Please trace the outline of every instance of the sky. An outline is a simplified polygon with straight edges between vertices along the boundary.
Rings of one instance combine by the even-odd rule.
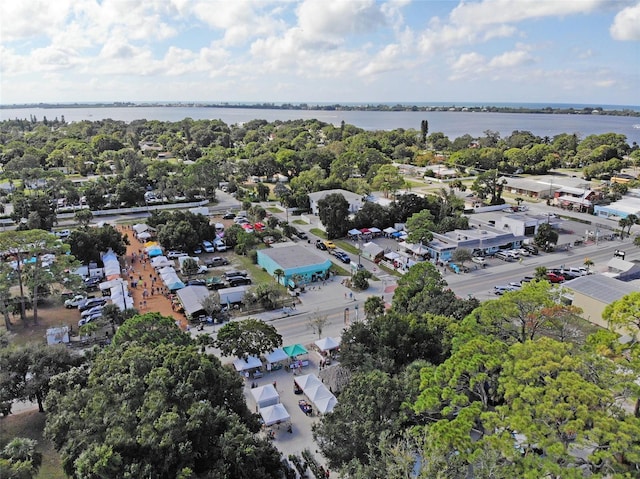
[[[640,0],[298,0],[1,0],[0,5],[0,104],[144,101],[216,102],[367,103],[561,103],[595,105],[640,105]]]

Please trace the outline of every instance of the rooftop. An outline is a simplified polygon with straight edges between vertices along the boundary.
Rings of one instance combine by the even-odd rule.
[[[313,249],[297,245],[283,244],[274,244],[271,248],[259,250],[258,254],[264,255],[270,258],[278,264],[284,270],[303,267],[311,265],[323,265],[328,262],[330,263],[329,259],[319,254]]]
[[[621,281],[601,274],[591,275],[582,276],[570,281],[564,283],[563,287],[592,298],[603,303],[609,304],[617,300],[630,293],[637,291],[637,287],[630,283]]]

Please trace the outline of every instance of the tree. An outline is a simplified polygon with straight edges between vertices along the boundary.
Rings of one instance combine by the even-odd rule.
[[[0,477],[8,479],[31,479],[36,477],[42,462],[42,454],[36,450],[37,445],[37,441],[28,438],[16,437],[7,443],[0,453]]]
[[[262,283],[254,287],[253,287],[247,296],[246,301],[249,302],[258,304],[267,310],[272,310],[277,308],[283,295],[283,291],[281,285],[270,283]]]
[[[105,253],[110,249],[119,256],[126,254],[126,246],[129,242],[128,238],[108,223],[100,227],[91,228],[87,227],[77,229],[73,231],[67,241],[71,248],[71,254],[84,264],[92,262],[99,262],[101,259],[101,253]]]
[[[349,228],[348,215],[349,217],[349,204],[342,194],[338,193],[333,193],[328,195],[324,198],[318,201],[318,216],[326,229],[328,238],[332,239],[341,237],[345,235]]]
[[[317,311],[312,315],[308,317],[307,323],[314,333],[318,335],[318,339],[322,338],[322,333],[325,327],[329,322],[327,315],[322,315]]]
[[[221,310],[220,299],[220,294],[216,291],[212,291],[209,295],[202,299],[200,303],[203,308],[209,317],[212,317]]]
[[[389,193],[393,194],[405,185],[405,181],[398,168],[390,164],[383,164],[378,169],[372,180],[372,187],[383,192],[385,198],[388,198]]]
[[[61,455],[65,472],[72,477],[108,477],[116,479],[135,477],[221,477],[272,479],[280,477],[279,454],[272,445],[254,434],[260,427],[245,405],[240,379],[212,356],[200,353],[195,345],[176,344],[169,341],[152,344],[135,341],[110,345],[97,355],[89,372],[83,376],[73,370],[57,377],[46,403],[51,416],[44,431]],[[149,317],[148,326],[152,326],[153,319]]]
[[[256,185],[256,193],[260,202],[261,200],[262,202],[267,201],[270,191],[269,187],[265,184],[261,182]]]
[[[426,145],[426,141],[429,129],[428,122],[427,120],[422,120],[421,123],[421,137],[422,143]]]
[[[118,329],[112,340],[112,345],[118,346],[132,343],[136,343],[153,347],[158,345],[167,343],[186,346],[193,343],[190,336],[184,333],[176,324],[174,318],[163,316],[158,313],[147,313],[134,316],[133,318],[129,319]]]
[[[633,226],[639,223],[640,219],[634,214],[630,214],[623,218],[619,219],[619,225],[621,229],[621,239],[624,239],[625,228],[627,231],[627,235],[630,236],[630,231]]]
[[[216,345],[225,356],[234,356],[241,358],[251,355],[258,356],[262,354],[278,348],[282,345],[282,338],[275,327],[260,320],[250,318],[245,320],[229,322],[218,330]]]
[[[507,292],[498,299],[485,302],[465,321],[465,325],[474,324],[473,328],[479,326],[480,330],[474,330],[476,334],[492,335],[506,342],[518,341],[523,342],[537,338],[547,323],[549,318],[544,314],[544,310],[553,306],[553,301],[550,294],[551,284],[547,281],[532,281],[527,283],[519,290]]]
[[[548,247],[548,246],[557,244],[558,238],[558,234],[552,227],[549,223],[544,223],[539,225],[537,234],[534,238],[534,243],[539,247],[543,249]]]
[[[427,243],[431,241],[433,237],[432,231],[436,228],[433,222],[433,214],[427,209],[413,214],[407,221],[406,225],[409,232],[408,240],[412,243]]]
[[[635,338],[640,337],[640,292],[633,292],[606,306],[602,315],[603,319],[607,321],[613,330],[621,330],[626,332]]]
[[[282,277],[283,277],[285,273],[283,269],[279,268],[278,268],[274,270],[273,274],[276,278],[276,282],[280,284],[281,281],[280,281]]]
[[[314,437],[332,469],[344,466],[355,460],[365,464],[374,458],[369,456],[375,449],[372,445],[378,444],[382,434],[390,434],[392,438],[402,432],[405,416],[401,412],[401,404],[411,396],[410,389],[411,382],[401,377],[395,377],[381,371],[354,374],[345,389],[341,392],[340,400],[331,414],[324,417],[322,421],[313,426]]]
[[[457,248],[452,254],[452,259],[455,263],[459,263],[463,266],[466,261],[470,261],[472,258],[472,254],[470,250],[465,248]]]
[[[82,227],[87,227],[93,219],[93,213],[88,209],[80,209],[74,214],[74,218],[77,223]]]
[[[367,319],[371,319],[383,316],[385,312],[385,304],[383,298],[376,296],[370,296],[365,300],[364,307],[364,311]]]
[[[198,273],[199,269],[198,263],[195,259],[191,258],[187,258],[182,264],[181,269],[182,273],[190,277]]]
[[[365,269],[361,269],[356,272],[352,277],[352,284],[355,289],[362,291],[368,289],[369,285],[368,279],[372,278],[372,273]]]
[[[41,194],[35,194],[27,196],[16,195],[13,200],[13,204],[14,208],[11,217],[18,225],[19,230],[37,229],[50,231],[53,226],[57,222],[57,218],[53,202],[49,196]],[[21,221],[26,218],[26,223]]]
[[[0,370],[6,373],[0,376],[1,390],[9,394],[5,397],[0,398],[2,401],[11,400],[25,400],[36,401],[40,412],[44,412],[44,400],[48,392],[51,378],[57,374],[64,372],[81,363],[83,359],[77,356],[72,356],[64,346],[48,346],[44,344],[34,344],[21,347],[11,347],[0,350]]]
[[[590,271],[590,268],[594,265],[594,261],[587,257],[584,260],[583,264],[587,269],[587,271]]]
[[[473,191],[477,193],[480,198],[485,198],[490,197],[490,204],[495,205],[504,203],[504,201],[501,197],[502,193],[503,185],[506,184],[506,180],[500,179],[498,170],[492,169],[479,174],[475,180],[471,188]]]

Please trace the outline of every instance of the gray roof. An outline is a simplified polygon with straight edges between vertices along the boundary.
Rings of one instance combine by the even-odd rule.
[[[297,245],[282,244],[274,247],[257,251],[259,254],[264,255],[270,258],[278,264],[285,271],[289,269],[298,268],[315,265],[319,265],[326,266],[327,262],[332,262],[324,256],[316,252],[315,247],[314,249]]]
[[[201,303],[202,299],[207,297],[212,293],[204,286],[188,286],[178,290],[177,294],[185,310],[185,314],[192,315],[203,310]]]
[[[628,294],[639,290],[630,283],[621,281],[604,275],[594,274],[579,277],[575,279],[564,283],[562,286],[606,304],[610,304]]]
[[[352,201],[362,200],[363,195],[360,195],[346,190],[340,189],[332,189],[330,190],[326,190],[310,193],[308,195],[311,201],[318,201],[322,199],[331,194],[342,194],[347,201],[351,200]]]

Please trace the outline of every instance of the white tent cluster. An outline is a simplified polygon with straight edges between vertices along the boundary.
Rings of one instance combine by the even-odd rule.
[[[290,416],[284,405],[281,404],[279,394],[273,385],[269,384],[255,388],[251,390],[252,395],[255,401],[259,412],[266,426],[276,425],[289,420]]]
[[[116,305],[121,311],[134,307],[134,301],[130,294],[127,281],[121,277],[121,271],[119,262],[116,254],[111,249],[102,255],[102,261],[104,265],[104,273],[106,281],[100,283],[99,288],[104,294],[109,290],[108,296],[110,297],[112,304]]]
[[[324,414],[332,412],[337,402],[336,398],[316,376],[312,374],[295,377],[294,380],[298,386],[313,404],[319,413]]]

